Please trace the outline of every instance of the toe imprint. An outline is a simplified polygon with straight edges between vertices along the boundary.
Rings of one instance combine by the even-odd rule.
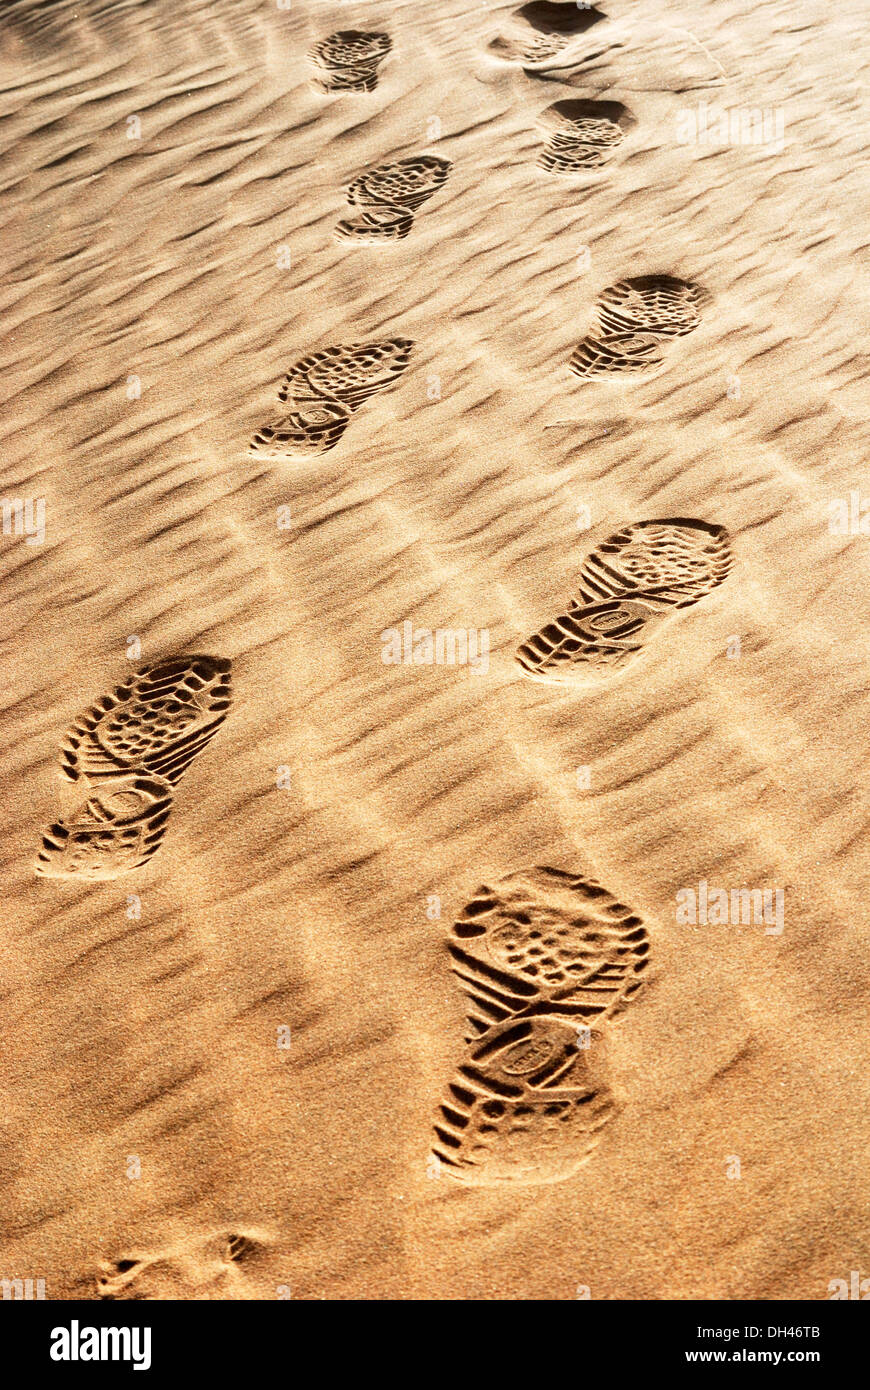
[[[710,301],[710,296],[701,286],[666,275],[654,275],[621,281],[602,292],[598,302],[598,318],[604,333],[620,333],[634,330],[664,336],[677,336],[692,332],[701,322],[701,311]]]
[[[396,338],[372,342],[333,346],[307,356],[294,365],[285,378],[279,391],[279,400],[320,400],[325,397],[343,404],[351,411],[355,411],[371,396],[395,384],[406,369],[413,344],[410,339]]]
[[[349,185],[346,198],[353,205],[364,206],[386,204],[415,210],[434,195],[445,182],[451,167],[451,161],[435,156],[418,155],[392,163],[380,165],[361,175]]]
[[[61,770],[71,782],[83,775],[93,779],[127,769],[138,769],[159,774],[176,784],[197,754],[214,735],[225,717],[230,704],[230,661],[204,656],[190,656],[149,665],[134,674],[80,717],[68,734],[61,748]]]

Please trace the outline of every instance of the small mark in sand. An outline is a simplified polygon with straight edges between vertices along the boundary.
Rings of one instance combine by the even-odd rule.
[[[97,1282],[97,1297],[102,1300],[147,1300],[207,1297],[234,1297],[244,1293],[248,1281],[245,1265],[250,1263],[272,1243],[264,1231],[245,1233],[218,1231],[186,1237],[148,1252],[136,1252],[117,1259],[100,1261]]]

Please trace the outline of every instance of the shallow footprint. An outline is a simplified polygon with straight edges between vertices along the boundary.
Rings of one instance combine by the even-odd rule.
[[[410,339],[394,338],[364,343],[335,345],[307,355],[294,364],[285,377],[279,390],[279,400],[290,407],[287,414],[262,426],[251,440],[248,451],[251,456],[278,459],[304,458],[325,453],[339,442],[353,414],[373,395],[396,384],[407,367],[414,344]]]
[[[587,337],[578,345],[569,363],[571,371],[580,378],[587,378],[644,372],[651,368],[663,364],[664,356],[659,338],[651,334],[630,332],[614,334],[604,338]]]
[[[603,1073],[603,1025],[610,1022],[642,989],[650,947],[643,919],[591,877],[542,866],[507,875],[494,884],[482,886],[454,924],[450,949],[454,970],[470,1000],[468,1050],[436,1118],[433,1151],[443,1173],[467,1184],[533,1184],[559,1181],[573,1174],[592,1154],[600,1130],[616,1109]]]
[[[577,875],[550,868],[536,868],[508,875],[492,886],[482,886],[454,924],[449,947],[455,973],[473,1005],[469,1014],[470,1036],[517,1015],[542,1010],[576,1017],[581,1024],[607,1020],[640,989],[649,951],[648,936],[642,919],[589,875]]]
[[[267,1250],[271,1238],[263,1231],[241,1233],[217,1231],[180,1240],[159,1250],[133,1251],[113,1261],[101,1261],[97,1284],[97,1297],[103,1300],[220,1299],[245,1296],[245,1282],[241,1272]]]
[[[322,92],[371,92],[377,87],[380,64],[392,49],[392,41],[386,33],[355,31],[338,31],[321,41],[310,51],[309,58],[315,69],[315,86]]]
[[[172,803],[172,785],[167,779],[141,774],[103,780],[72,815],[53,824],[45,831],[35,870],[39,876],[56,878],[77,877],[90,880],[112,879],[146,864],[161,844]]]
[[[341,219],[334,230],[337,239],[361,244],[378,245],[405,239],[413,226],[413,214],[405,208],[383,204],[367,208],[354,216]]]
[[[544,1016],[494,1027],[473,1046],[449,1089],[436,1121],[432,1151],[443,1174],[467,1185],[535,1185],[561,1181],[571,1176],[588,1160],[598,1143],[598,1132],[617,1110],[605,1083],[593,1074],[590,1058],[598,1059],[601,1043],[597,1037],[588,1049],[578,1050],[578,1031],[560,1018]]]
[[[290,413],[260,427],[251,440],[248,451],[251,456],[272,459],[300,458],[320,455],[334,448],[341,439],[350,420],[350,411],[336,401],[322,400]]]
[[[223,722],[230,704],[230,661],[197,655],[150,664],[131,676],[78,719],[61,747],[61,773],[80,790],[80,801],[72,812],[46,829],[34,869],[39,876],[110,880],[146,864],[160,846],[172,805],[174,787]]]
[[[385,241],[403,239],[413,226],[413,214],[442,187],[452,166],[450,161],[437,156],[417,155],[398,161],[377,166],[359,176],[349,185],[346,197],[351,206],[362,209],[361,213],[339,222],[335,234],[340,239],[378,244]]]
[[[645,370],[662,362],[661,340],[687,335],[700,325],[703,310],[713,301],[711,295],[700,285],[671,276],[657,274],[621,281],[605,289],[600,295],[595,307],[597,326],[594,332],[581,341],[570,360],[570,370],[579,377],[612,376]]]
[[[595,681],[632,663],[653,631],[677,612],[693,605],[725,580],[731,566],[731,551],[726,528],[693,519],[648,520],[628,526],[607,539],[589,555],[580,574],[579,598],[571,602],[568,611],[520,645],[516,659],[526,676],[547,682],[576,683]]]

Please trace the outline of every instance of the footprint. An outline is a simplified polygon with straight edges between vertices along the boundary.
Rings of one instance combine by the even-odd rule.
[[[597,329],[579,344],[570,361],[570,369],[577,377],[586,378],[642,371],[663,361],[659,340],[685,335],[693,331],[701,322],[701,311],[713,301],[711,295],[700,285],[665,275],[652,275],[621,281],[603,291],[596,304]]]
[[[517,652],[517,661],[527,676],[544,681],[568,683],[594,681],[632,663],[653,630],[679,610],[692,606],[726,579],[731,566],[731,552],[726,528],[695,519],[649,520],[632,524],[607,539],[590,554],[581,571],[578,598],[571,601],[567,612],[522,643]]]
[[[339,222],[334,233],[341,240],[380,244],[385,241],[403,239],[413,226],[413,213],[437,192],[444,183],[452,166],[450,161],[433,155],[417,155],[392,163],[377,166],[356,178],[347,189],[347,199],[351,206],[359,208],[360,212]]]
[[[339,31],[315,45],[308,56],[316,71],[315,86],[322,92],[371,92],[377,87],[380,64],[392,49],[392,41],[385,32]]]
[[[96,1296],[102,1300],[150,1300],[180,1298],[222,1298],[244,1296],[243,1265],[251,1265],[268,1247],[270,1238],[262,1231],[245,1234],[218,1231],[204,1236],[200,1235],[180,1240],[162,1249],[148,1252],[130,1252],[128,1256],[112,1261],[100,1261]]]
[[[539,120],[539,126],[549,140],[538,161],[539,166],[548,172],[570,175],[601,167],[610,157],[637,121],[621,103],[584,100],[568,100],[555,103],[545,110]]]
[[[204,656],[188,656],[148,665],[134,674],[80,717],[64,740],[60,755],[62,775],[81,790],[80,800],[71,815],[47,828],[35,870],[44,877],[78,877],[94,880],[112,879],[146,863],[160,846],[172,804],[174,787],[223,722],[230,704],[230,661]]]
[[[642,988],[650,944],[643,920],[592,878],[544,867],[510,874],[491,887],[483,885],[455,923],[449,948],[455,972],[471,1001],[467,1053],[436,1119],[434,1152],[444,1173],[466,1184],[531,1184],[560,1181],[575,1172],[594,1150],[599,1131],[617,1109],[604,1075],[604,1028]]]
[[[585,33],[606,16],[593,5],[579,5],[575,3],[552,3],[548,0],[534,0],[513,13],[511,17],[511,33],[494,39],[489,48],[495,57],[533,69],[564,53],[576,37]]]
[[[373,342],[336,345],[308,355],[295,364],[286,375],[279,391],[279,401],[294,407],[286,416],[262,426],[249,445],[250,456],[276,458],[298,458],[326,452],[338,443],[353,414],[373,395],[395,384],[407,367],[414,344],[410,339],[395,338]]]

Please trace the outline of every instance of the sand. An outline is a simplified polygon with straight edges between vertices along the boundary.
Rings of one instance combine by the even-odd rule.
[[[867,470],[863,4],[780,0],[547,6],[471,3],[64,0],[14,0],[0,16],[3,163],[4,435],[4,834],[0,990],[0,1278],[44,1278],[48,1299],[826,1299],[830,1280],[869,1273],[866,910]],[[748,924],[678,920],[678,906],[701,886],[765,891],[783,913]],[[345,30],[386,36],[363,54],[311,49]],[[540,943],[550,931],[572,992],[543,982]],[[516,649],[543,630],[545,657],[523,670]],[[605,589],[582,589],[600,559]],[[114,713],[98,702],[128,682]],[[378,343],[368,357],[327,350]]]

